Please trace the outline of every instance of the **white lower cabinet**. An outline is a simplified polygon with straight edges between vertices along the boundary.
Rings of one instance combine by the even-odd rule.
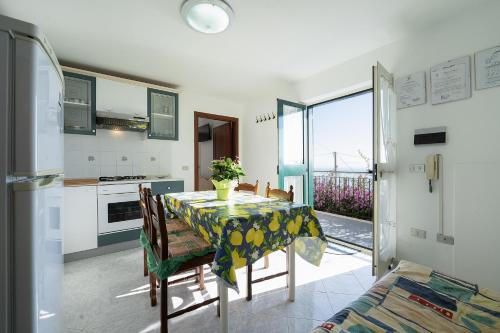
[[[97,248],[97,236],[98,232],[97,221],[97,186],[74,186],[74,187],[64,187],[64,242],[64,254],[72,253]]]

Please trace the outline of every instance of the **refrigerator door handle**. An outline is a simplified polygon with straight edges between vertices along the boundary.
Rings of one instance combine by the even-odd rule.
[[[39,178],[34,179],[30,181],[26,181],[18,182],[13,183],[13,187],[14,191],[34,191],[40,189],[45,189],[63,185],[63,176],[57,175],[59,176],[54,176]]]

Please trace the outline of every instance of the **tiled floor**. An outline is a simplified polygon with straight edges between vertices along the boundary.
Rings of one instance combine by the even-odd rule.
[[[337,239],[364,247],[368,249],[372,249],[373,238],[372,233],[373,226],[371,221],[358,220],[350,218],[332,214],[325,212],[316,211],[323,230],[326,235]]]
[[[321,267],[312,266],[297,256],[297,286],[295,303],[288,302],[285,276],[254,285],[254,298],[250,303],[245,300],[246,290],[245,285],[246,269],[237,270],[241,294],[229,291],[230,325],[230,332],[308,332],[316,326],[363,293],[373,282],[371,275],[371,257],[336,247],[330,247],[324,257]],[[126,251],[65,264],[64,289],[64,312],[65,332],[98,332],[102,333],[125,332],[142,333],[159,331],[159,306],[150,307],[148,279],[142,276],[142,252],[139,248]],[[169,332],[180,332],[184,333],[197,332],[218,332],[219,326],[215,303],[169,321]],[[169,288],[169,301],[170,311],[187,306],[215,294],[216,290],[215,278],[206,266],[207,278],[207,291],[200,292],[192,281]],[[262,269],[262,260],[254,264],[254,278],[284,269],[286,256],[280,252],[270,255],[270,268],[266,270]]]

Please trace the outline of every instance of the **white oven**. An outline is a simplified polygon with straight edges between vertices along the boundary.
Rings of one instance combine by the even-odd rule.
[[[136,229],[143,225],[142,212],[139,203],[139,196],[138,189],[139,183],[126,184],[107,184],[98,186],[98,230],[100,234]],[[143,186],[150,188],[151,183],[143,183]]]

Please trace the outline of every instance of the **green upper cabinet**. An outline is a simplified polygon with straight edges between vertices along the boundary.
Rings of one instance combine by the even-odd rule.
[[[171,92],[148,88],[147,95],[147,105],[148,115],[150,122],[148,132],[148,139],[178,140],[178,94]]]
[[[73,134],[96,135],[96,79],[95,77],[64,71],[65,88],[64,107],[64,132]]]

